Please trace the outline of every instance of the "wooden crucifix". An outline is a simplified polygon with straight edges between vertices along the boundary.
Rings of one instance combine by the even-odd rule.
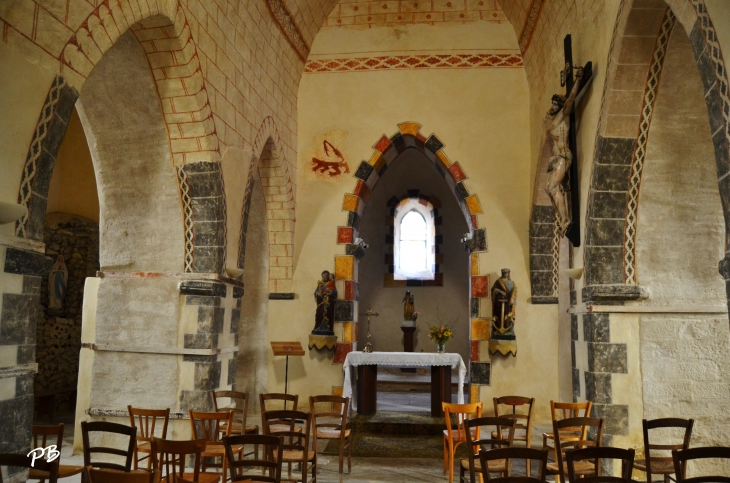
[[[575,247],[580,246],[580,204],[575,112],[574,107],[592,78],[592,63],[588,62],[584,67],[573,66],[571,36],[567,35],[564,40],[564,51],[565,61],[564,68],[561,72],[561,84],[567,88],[565,96],[553,95],[551,108],[545,118],[544,127],[551,146],[551,156],[548,167],[546,191],[554,207],[561,235],[566,236]],[[576,69],[577,85],[573,73]]]

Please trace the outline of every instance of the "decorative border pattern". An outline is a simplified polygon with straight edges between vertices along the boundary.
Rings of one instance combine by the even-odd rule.
[[[524,53],[529,46],[541,10],[545,0],[533,0],[530,10],[527,17],[522,31],[520,35],[519,44],[520,51]]]
[[[187,181],[187,174],[183,166],[177,167],[177,172],[181,197],[181,201],[183,206],[183,219],[185,242],[184,273],[193,273],[194,253],[194,229],[192,204],[189,187]]]
[[[524,67],[522,56],[517,54],[466,54],[450,55],[444,54],[442,55],[422,55],[388,56],[317,60],[308,60],[303,73],[343,72],[358,71],[372,71],[390,69],[454,68],[509,67]]]
[[[552,251],[552,274],[551,278],[552,286],[552,297],[559,297],[559,262],[560,242],[562,238],[560,231],[560,227],[557,218],[556,216],[553,226]]]
[[[279,28],[302,61],[305,62],[309,54],[310,48],[301,33],[301,32],[294,21],[293,17],[282,0],[266,0],[266,4],[272,17]]]
[[[29,203],[33,193],[32,186],[33,181],[37,173],[37,163],[42,153],[42,142],[48,135],[51,122],[55,113],[55,110],[61,96],[61,90],[66,84],[65,79],[61,76],[56,76],[46,99],[33,135],[27,159],[23,170],[18,199],[18,203],[29,208]],[[30,212],[28,212],[21,219],[16,222],[15,233],[17,237],[28,238],[27,224],[30,217]]]
[[[660,83],[663,65],[672,31],[677,19],[669,7],[665,14],[655,47],[645,88],[640,116],[639,133],[637,137],[630,171],[624,238],[624,260],[625,284],[636,285],[636,245],[638,209],[640,188],[649,134],[653,112]]]

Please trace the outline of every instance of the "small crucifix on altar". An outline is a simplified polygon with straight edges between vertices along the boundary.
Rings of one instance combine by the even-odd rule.
[[[367,322],[368,326],[367,331],[367,341],[362,351],[362,352],[371,353],[372,351],[371,335],[370,330],[370,324],[371,316],[377,317],[380,313],[375,313],[371,311],[371,306],[369,303],[367,312],[361,313],[359,315],[367,315]]]

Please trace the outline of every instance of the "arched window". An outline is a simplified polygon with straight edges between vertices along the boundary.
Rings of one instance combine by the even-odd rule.
[[[416,200],[412,200],[400,206],[395,218],[394,279],[399,280],[413,279],[434,280],[434,257],[433,250],[434,236],[433,217],[431,211]]]

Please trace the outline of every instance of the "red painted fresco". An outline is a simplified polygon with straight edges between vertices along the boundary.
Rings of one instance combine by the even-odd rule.
[[[335,352],[333,360],[333,364],[343,364],[348,353],[352,351],[352,343],[338,343],[336,346]]]
[[[485,298],[489,297],[489,289],[488,285],[489,281],[489,277],[485,275],[481,276],[472,276],[471,282],[472,288],[472,298]]]
[[[470,341],[470,360],[473,361],[479,361],[479,341],[475,340],[471,340],[473,341]]]
[[[350,173],[349,166],[341,152],[328,141],[326,139],[323,144],[325,159],[312,158],[312,171],[319,177],[323,177],[327,176],[331,178],[337,178],[344,173]]]

